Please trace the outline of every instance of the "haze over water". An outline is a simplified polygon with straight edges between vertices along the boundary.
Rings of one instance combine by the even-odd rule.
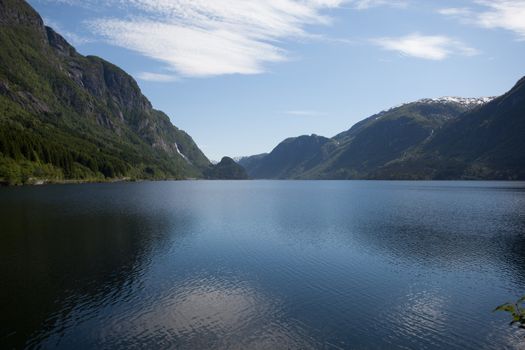
[[[525,183],[507,182],[241,181],[192,181],[11,188],[0,189],[0,272],[1,348],[126,348],[303,349],[307,348],[342,349],[519,349],[525,346],[523,334],[508,325],[507,315],[490,312],[496,305],[517,299],[525,290]]]

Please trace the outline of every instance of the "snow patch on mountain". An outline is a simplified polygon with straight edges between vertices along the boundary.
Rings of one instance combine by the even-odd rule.
[[[489,97],[469,98],[449,96],[444,97],[436,98],[429,98],[421,99],[415,102],[422,103],[455,103],[460,104],[466,106],[474,106],[483,105],[491,101],[497,97]]]
[[[496,96],[489,97],[485,97],[469,98],[449,96],[434,98],[425,98],[412,102],[403,103],[392,107],[385,110],[381,111],[375,119],[380,119],[384,113],[389,112],[395,109],[414,103],[439,104],[448,104],[452,103],[459,104],[468,108],[472,108],[483,105],[490,102],[496,98]]]

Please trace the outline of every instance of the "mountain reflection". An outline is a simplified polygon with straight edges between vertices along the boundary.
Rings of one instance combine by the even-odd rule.
[[[188,182],[122,184],[5,189],[0,192],[0,219],[3,227],[0,237],[0,277],[5,287],[0,290],[0,305],[4,315],[0,321],[0,348],[193,348],[235,349],[382,348],[475,349],[520,348],[521,340],[508,325],[504,316],[490,313],[494,306],[513,298],[525,288],[525,233],[523,184],[395,182],[304,182],[300,181]]]
[[[183,215],[179,217],[171,215],[161,208],[136,206],[119,192],[119,205],[109,198],[92,193],[85,187],[79,187],[79,195],[58,203],[48,187],[31,195],[31,202],[24,199],[26,193],[5,193],[0,199],[0,219],[4,230],[0,238],[0,255],[2,259],[0,274],[5,282],[0,294],[3,313],[0,339],[7,348],[40,343],[59,329],[65,331],[76,324],[75,313],[79,308],[100,306],[113,300],[126,299],[131,295],[142,274],[151,262],[152,256],[159,254],[182,238],[191,222],[191,218]]]

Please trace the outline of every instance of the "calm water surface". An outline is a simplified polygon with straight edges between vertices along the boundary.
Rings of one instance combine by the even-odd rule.
[[[525,349],[525,334],[508,326],[507,316],[490,312],[497,305],[525,294],[525,183],[485,182],[401,182],[277,181],[213,182],[200,181],[31,187],[0,189],[0,349],[23,348],[100,349],[104,348],[259,349]]]

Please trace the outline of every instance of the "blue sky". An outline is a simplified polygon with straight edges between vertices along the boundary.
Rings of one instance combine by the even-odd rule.
[[[313,133],[330,137],[347,129],[360,120],[392,106],[426,97],[456,96],[469,97],[501,95],[525,74],[525,0],[457,0],[453,1],[379,0],[38,0],[29,0],[48,24],[66,37],[82,54],[99,56],[118,65],[136,78],[143,92],[157,108],[167,113],[175,125],[187,131],[210,159],[217,160],[225,155],[238,156],[268,152],[286,137]]]

